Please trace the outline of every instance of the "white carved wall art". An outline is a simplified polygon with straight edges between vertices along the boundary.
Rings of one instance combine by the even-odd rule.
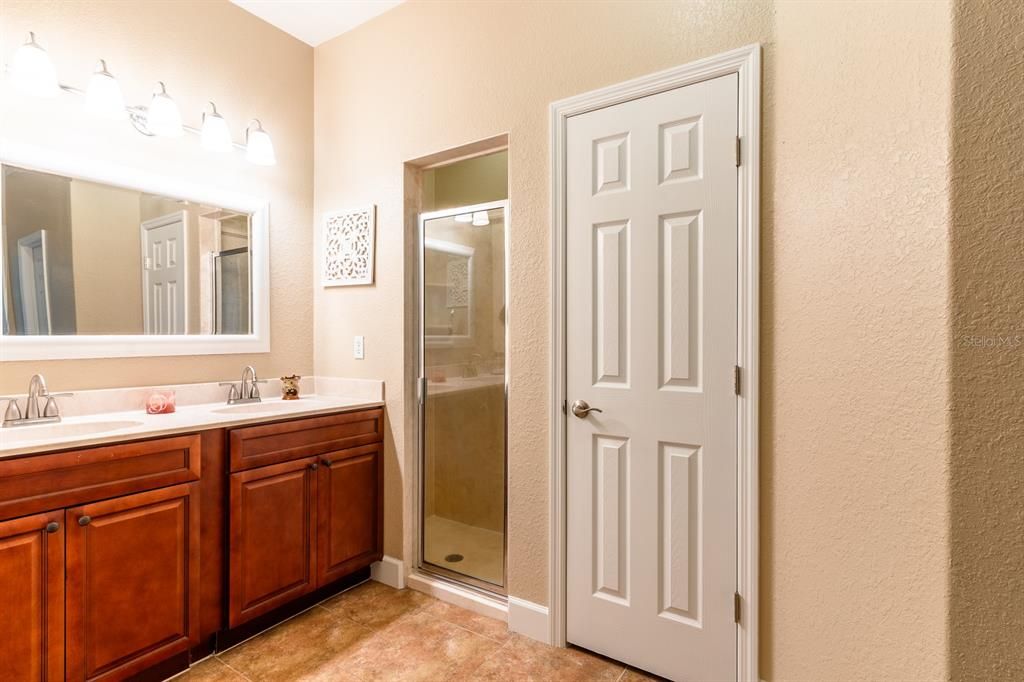
[[[365,207],[326,214],[322,226],[322,286],[328,287],[372,284],[374,275],[376,205],[370,205]]]

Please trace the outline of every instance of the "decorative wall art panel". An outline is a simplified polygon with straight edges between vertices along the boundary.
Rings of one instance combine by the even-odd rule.
[[[323,287],[361,285],[372,284],[374,275],[374,258],[376,209],[374,204],[366,207],[327,214],[324,218],[322,229],[323,258],[322,267],[322,283]]]

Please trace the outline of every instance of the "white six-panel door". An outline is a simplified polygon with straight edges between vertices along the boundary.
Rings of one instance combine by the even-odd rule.
[[[603,411],[567,418],[567,641],[676,680],[731,680],[736,678],[736,630],[733,599],[736,588],[737,399],[734,390],[737,335],[737,76],[729,75],[569,118],[566,141],[567,203],[567,394],[570,405],[577,399]]]
[[[187,259],[186,212],[180,212],[142,222],[144,328],[146,334],[187,334]]]

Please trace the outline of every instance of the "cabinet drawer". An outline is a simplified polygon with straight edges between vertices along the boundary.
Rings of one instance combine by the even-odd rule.
[[[383,439],[383,409],[375,409],[234,429],[230,430],[230,450],[231,470],[236,471],[318,455],[347,448],[379,442]]]
[[[161,487],[198,480],[200,476],[200,436],[196,434],[55,453],[0,460],[0,520]]]

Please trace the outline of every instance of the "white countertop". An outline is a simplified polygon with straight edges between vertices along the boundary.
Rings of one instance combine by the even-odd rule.
[[[59,423],[0,428],[0,459],[25,454],[88,446],[265,422],[284,419],[384,406],[381,400],[316,394],[304,395],[298,400],[285,401],[279,398],[265,399],[261,402],[228,406],[222,402],[180,406],[175,413],[151,415],[140,409],[66,417]]]

